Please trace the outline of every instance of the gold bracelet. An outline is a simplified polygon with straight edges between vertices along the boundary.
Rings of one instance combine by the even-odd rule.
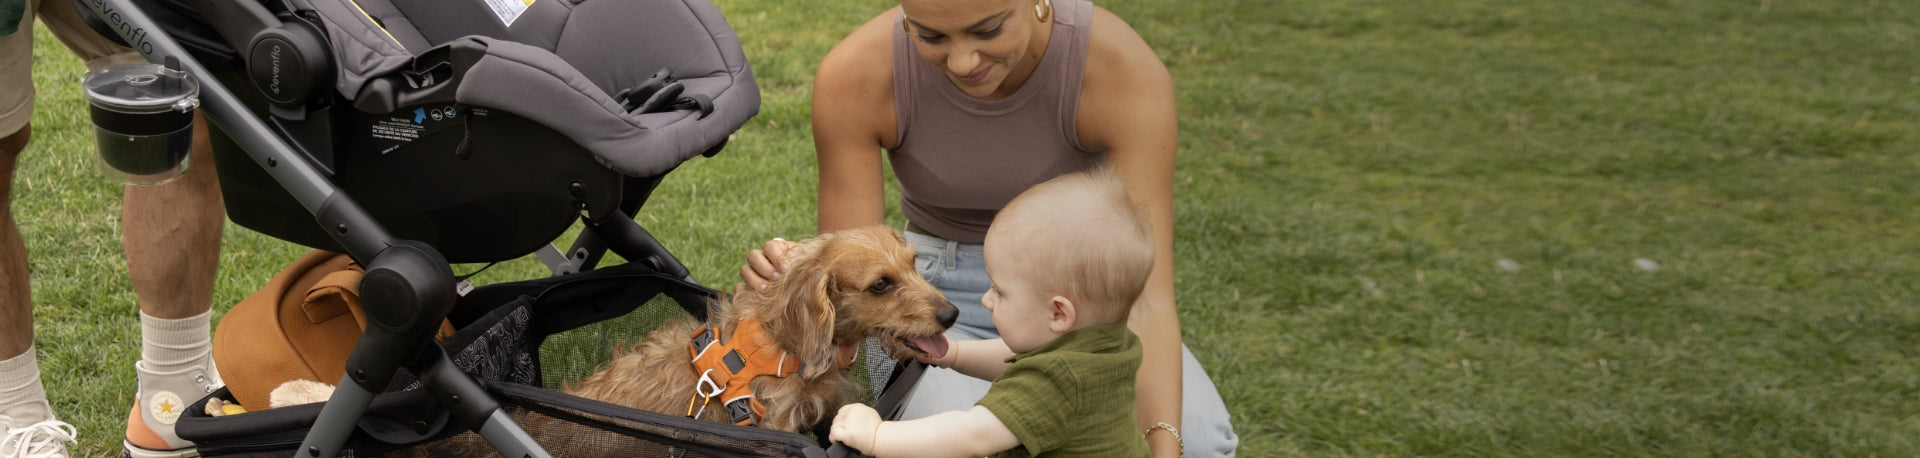
[[[1143,432],[1143,436],[1150,435],[1155,429],[1163,429],[1170,433],[1175,438],[1179,450],[1180,456],[1184,457],[1184,441],[1179,431],[1173,426],[1164,422],[1158,422],[1153,425],[1146,428]]]

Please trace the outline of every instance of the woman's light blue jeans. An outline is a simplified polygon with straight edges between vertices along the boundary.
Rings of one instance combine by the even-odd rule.
[[[973,340],[999,338],[989,312],[980,302],[990,283],[985,268],[982,245],[966,244],[926,235],[909,232],[905,235],[916,251],[916,265],[924,277],[941,290],[960,311],[958,322],[945,334],[953,340]],[[1182,432],[1188,457],[1232,457],[1238,444],[1227,409],[1215,386],[1189,350],[1182,344],[1183,386]],[[946,411],[970,409],[987,392],[990,382],[963,375],[948,369],[929,367],[913,391],[905,400],[902,419],[915,419]]]

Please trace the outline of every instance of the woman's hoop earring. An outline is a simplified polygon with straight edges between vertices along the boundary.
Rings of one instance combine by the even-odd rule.
[[[1034,8],[1036,17],[1040,23],[1048,23],[1053,13],[1053,8],[1051,4],[1051,0],[1037,0]]]

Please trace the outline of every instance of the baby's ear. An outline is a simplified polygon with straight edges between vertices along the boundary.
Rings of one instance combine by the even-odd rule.
[[[1053,296],[1049,301],[1049,307],[1051,311],[1049,321],[1049,329],[1058,334],[1063,334],[1073,330],[1079,315],[1074,303],[1069,299],[1062,296]]]

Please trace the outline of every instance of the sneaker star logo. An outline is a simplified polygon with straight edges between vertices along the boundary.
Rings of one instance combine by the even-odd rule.
[[[160,391],[155,393],[150,403],[150,413],[153,419],[163,424],[173,424],[177,422],[182,413],[185,404],[179,396],[169,391]]]

